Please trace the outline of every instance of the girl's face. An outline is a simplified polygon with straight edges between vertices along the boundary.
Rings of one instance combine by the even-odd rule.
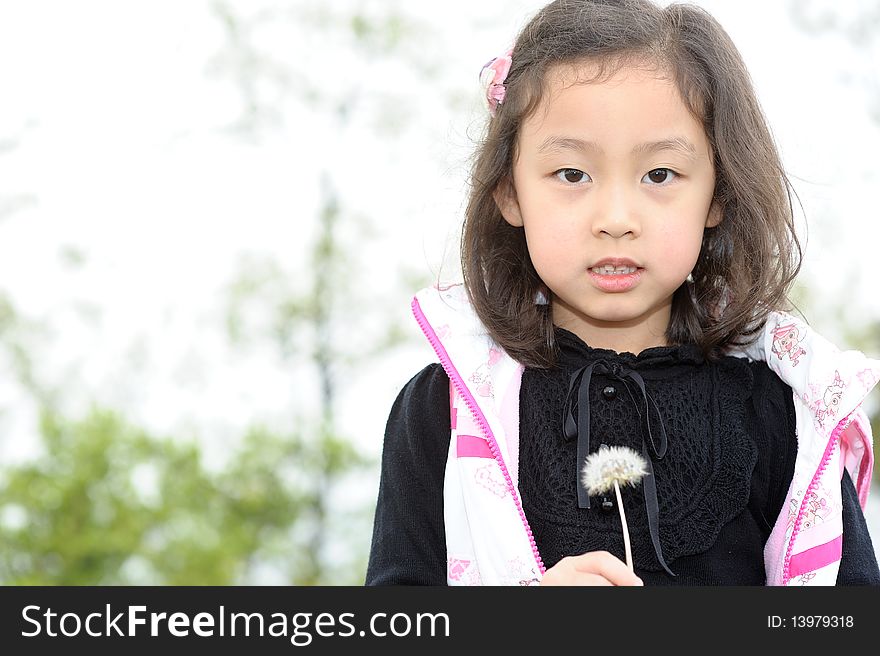
[[[638,353],[646,347],[666,345],[665,332],[670,321],[672,297],[694,267],[699,254],[704,227],[717,225],[722,214],[712,202],[715,176],[708,140],[700,123],[687,110],[674,83],[653,72],[626,67],[604,82],[572,84],[573,76],[556,71],[548,81],[548,90],[541,106],[520,128],[512,183],[499,186],[494,197],[509,224],[524,227],[529,253],[537,272],[553,294],[553,323],[577,334],[591,346]]]

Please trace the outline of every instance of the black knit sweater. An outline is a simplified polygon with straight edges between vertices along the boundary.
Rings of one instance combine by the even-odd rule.
[[[636,572],[647,585],[764,585],[763,548],[783,504],[793,473],[797,449],[792,391],[764,363],[729,357],[706,363],[694,345],[650,348],[637,355],[591,348],[573,334],[557,328],[560,356],[557,366],[548,370],[526,368],[521,384],[519,484],[523,507],[547,569],[563,557],[602,549],[624,558],[620,521],[613,497],[591,499],[590,508],[579,507],[577,440],[565,438],[562,428],[571,374],[588,364],[602,362],[590,380],[589,450],[620,443],[642,451],[644,430],[637,404],[644,403],[626,382],[606,370],[622,367],[638,373],[659,411],[651,431],[656,437],[661,420],[668,438],[668,450],[662,458],[652,458],[660,520],[659,536],[663,558],[675,576],[664,571],[652,545],[642,487],[626,488],[623,494]],[[404,387],[394,404],[386,428],[380,484],[366,584],[444,585],[447,581],[442,489],[450,436],[448,378],[439,364],[427,366]],[[842,479],[844,538],[838,584],[880,584],[880,571],[852,481],[846,473]]]

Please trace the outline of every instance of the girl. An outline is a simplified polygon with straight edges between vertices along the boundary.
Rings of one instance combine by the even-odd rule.
[[[412,311],[441,362],[425,368],[403,388],[388,418],[367,584],[719,585],[880,584],[880,575],[863,513],[873,462],[870,427],[861,404],[880,376],[880,363],[853,351],[841,353],[783,309],[802,257],[791,210],[789,185],[740,56],[724,30],[703,10],[686,4],[659,8],[645,0],[558,0],[548,5],[522,30],[512,50],[486,66],[487,98],[492,116],[476,159],[461,248],[464,285],[439,285],[416,295]],[[614,497],[590,498],[579,480],[584,459],[603,445],[627,445],[644,455],[649,471],[639,486],[624,491],[635,572],[620,559],[625,549]]]

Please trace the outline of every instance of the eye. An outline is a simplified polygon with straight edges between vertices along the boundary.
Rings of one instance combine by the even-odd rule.
[[[643,178],[642,181],[646,181],[655,185],[659,186],[668,184],[670,182],[678,176],[678,174],[668,168],[658,168],[648,172]]]
[[[572,168],[564,168],[555,172],[554,174],[560,181],[571,184],[578,184],[591,181],[589,175],[582,171]]]

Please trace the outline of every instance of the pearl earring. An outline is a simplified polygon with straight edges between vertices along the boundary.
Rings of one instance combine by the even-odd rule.
[[[686,279],[687,282],[689,283],[693,283],[694,281],[693,274],[691,273],[689,273]]]

